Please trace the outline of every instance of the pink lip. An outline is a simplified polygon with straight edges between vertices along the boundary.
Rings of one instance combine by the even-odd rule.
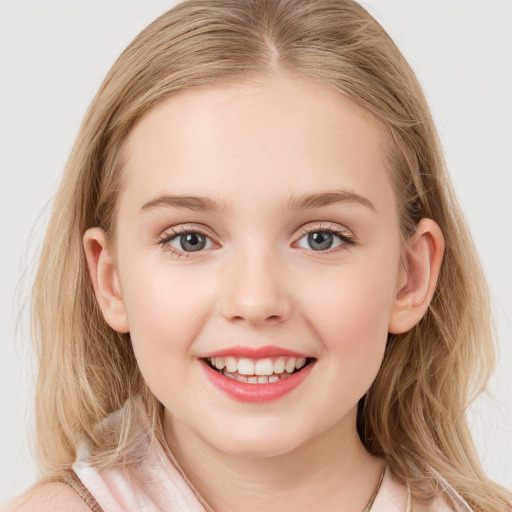
[[[308,376],[315,362],[312,362],[291,376],[273,383],[261,384],[251,384],[230,379],[226,377],[214,370],[205,362],[201,360],[201,365],[204,369],[208,378],[213,385],[222,392],[234,399],[241,402],[262,403],[275,401],[297,388]]]
[[[252,359],[259,359],[283,356],[288,357],[307,358],[311,356],[287,349],[274,346],[251,347],[238,345],[238,346],[228,348],[208,353],[200,356],[201,360],[208,357],[224,357],[228,356],[239,357],[244,357]]]

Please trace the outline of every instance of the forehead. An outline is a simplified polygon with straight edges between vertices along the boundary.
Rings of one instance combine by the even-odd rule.
[[[266,200],[282,201],[285,195],[304,194],[315,190],[346,189],[372,197],[376,203],[394,201],[383,149],[383,131],[372,116],[329,86],[280,75],[263,82],[232,85],[209,85],[189,89],[160,103],[145,115],[132,131],[123,149],[123,195],[133,204],[142,205],[157,194],[169,193],[214,196],[229,202],[243,199],[245,205],[255,202],[264,195]]]

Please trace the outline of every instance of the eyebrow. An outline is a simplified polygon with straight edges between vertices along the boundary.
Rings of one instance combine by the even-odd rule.
[[[354,192],[345,190],[333,191],[308,194],[290,198],[288,202],[288,209],[295,211],[305,209],[313,209],[337,203],[350,203],[363,205],[376,213],[375,207],[370,200]],[[221,213],[227,211],[228,207],[226,203],[214,200],[206,197],[187,195],[161,195],[144,204],[141,208],[141,213],[158,208],[165,207],[170,207],[195,211],[212,211],[217,213]]]
[[[376,213],[376,208],[370,200],[363,196],[352,191],[344,190],[336,190],[338,191],[333,191],[309,194],[290,198],[288,205],[289,209],[294,210],[309,209],[322,207],[337,203],[351,203],[363,205]]]
[[[162,207],[171,207],[196,211],[211,211],[220,213],[226,210],[228,206],[223,203],[216,201],[206,197],[193,196],[189,195],[161,195],[144,204],[141,208],[141,213],[150,210]]]

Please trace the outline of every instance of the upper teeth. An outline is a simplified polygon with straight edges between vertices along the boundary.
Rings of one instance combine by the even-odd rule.
[[[208,358],[213,366],[220,370],[225,369],[231,373],[237,372],[242,375],[250,375],[269,376],[273,374],[281,374],[285,372],[291,373],[296,369],[302,368],[306,362],[306,358],[285,357],[269,358],[254,360],[247,358],[238,358],[230,356],[226,357],[214,357]]]

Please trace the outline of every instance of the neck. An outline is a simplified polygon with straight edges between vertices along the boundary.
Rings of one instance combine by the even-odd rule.
[[[384,464],[382,460],[370,455],[362,445],[356,431],[354,410],[353,418],[335,426],[287,453],[269,457],[243,457],[223,452],[218,450],[177,421],[166,418],[164,425],[166,439],[178,463],[196,489],[215,512],[232,512],[242,510],[248,512],[293,510],[297,512],[315,510],[345,512],[362,512],[377,486]]]

